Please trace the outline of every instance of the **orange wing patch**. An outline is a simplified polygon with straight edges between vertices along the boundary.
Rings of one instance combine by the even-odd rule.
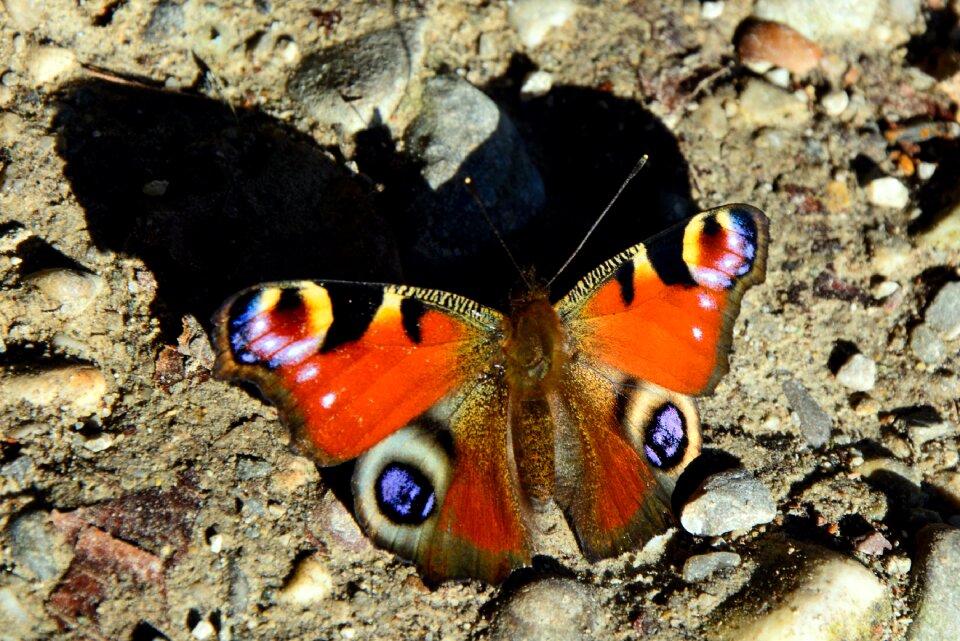
[[[499,314],[462,298],[440,292],[401,287],[347,283],[315,283],[306,281],[265,285],[242,292],[227,302],[215,318],[215,338],[218,350],[216,374],[224,378],[252,380],[278,409],[299,445],[326,465],[354,458],[424,412],[487,365],[491,356],[482,357],[497,345],[491,339],[500,323]]]
[[[587,276],[556,307],[583,356],[674,391],[692,395],[709,393],[726,370],[731,331],[744,290],[764,278],[769,221],[761,211],[746,205],[733,205],[702,213],[686,223],[618,255]]]

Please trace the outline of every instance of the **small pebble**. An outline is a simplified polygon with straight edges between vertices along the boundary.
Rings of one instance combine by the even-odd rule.
[[[169,186],[169,181],[163,180],[153,180],[144,184],[142,188],[142,193],[148,196],[154,197],[163,196],[166,192]]]
[[[42,46],[33,48],[28,52],[25,67],[28,76],[37,87],[47,84],[70,73],[79,68],[75,54],[70,50],[52,46]]]
[[[841,90],[829,92],[821,98],[821,104],[825,112],[830,116],[835,117],[839,116],[846,110],[850,103],[850,98],[846,91]]]
[[[781,67],[796,75],[803,75],[814,69],[818,64],[822,56],[822,51],[817,45],[789,26],[778,22],[759,20],[752,20],[741,29],[737,45],[737,54],[741,61],[753,70],[762,73],[773,67]]]
[[[898,179],[894,177],[883,177],[871,181],[866,187],[866,195],[869,202],[874,205],[877,206],[901,209],[905,208],[909,202],[910,194],[908,188]]]
[[[856,551],[873,556],[879,556],[893,548],[892,544],[879,532],[875,531],[854,540]]]
[[[502,603],[495,615],[491,627],[490,640],[495,641],[580,641],[584,639],[600,638],[603,620],[595,589],[571,579],[549,578],[525,585],[512,594],[506,602]]]
[[[918,563],[914,564],[912,581],[916,606],[913,612],[913,622],[910,628],[909,637],[911,641],[942,641],[955,638],[960,626],[960,583],[957,579],[960,574],[960,529],[942,525],[928,525],[917,536]]]
[[[116,438],[111,434],[104,432],[94,437],[85,439],[82,443],[83,447],[91,452],[98,453],[106,450],[113,446]]]
[[[806,103],[797,99],[793,94],[773,86],[768,83],[756,78],[750,78],[747,83],[739,98],[740,114],[748,124],[760,127],[797,127],[805,124],[811,119]]]
[[[722,0],[705,0],[701,5],[701,17],[705,20],[714,20],[720,17],[723,13],[725,6],[725,2]]]
[[[153,8],[145,26],[143,30],[143,38],[149,42],[164,42],[184,32],[186,24],[186,20],[183,3],[171,0],[160,0]]]
[[[919,179],[923,181],[926,181],[933,177],[938,166],[936,163],[922,161],[918,163],[916,172]]]
[[[844,363],[836,373],[836,380],[844,386],[855,391],[864,392],[872,390],[875,385],[877,367],[875,362],[862,354],[857,353]]]
[[[883,280],[871,288],[871,295],[878,300],[884,299],[892,295],[900,289],[900,285],[898,282],[890,280]]]
[[[95,274],[64,268],[54,268],[36,272],[25,277],[24,281],[38,290],[61,313],[67,316],[76,316],[87,310],[104,287],[105,283],[103,278]]]
[[[24,129],[24,122],[22,118],[16,114],[11,112],[0,113],[0,144],[9,147],[14,145],[22,136]]]
[[[278,594],[280,600],[288,604],[303,608],[313,606],[329,598],[333,591],[333,580],[331,574],[318,556],[311,556],[300,561],[290,577]]]
[[[218,533],[219,534],[214,534],[210,537],[208,542],[211,553],[215,554],[219,554],[223,549],[224,539],[223,535]]]
[[[813,447],[820,447],[828,442],[833,428],[833,422],[830,417],[813,398],[805,387],[797,381],[788,377],[782,384],[782,388],[787,399],[788,404],[799,420],[799,427],[806,442]]]
[[[524,46],[528,48],[534,48],[542,42],[551,28],[563,26],[574,14],[577,5],[571,0],[516,0],[508,5],[508,20],[511,26],[517,33]]]
[[[553,82],[553,77],[550,73],[541,70],[532,73],[528,75],[520,89],[521,96],[529,98],[541,96],[550,92]]]
[[[925,323],[933,330],[939,333],[944,340],[951,341],[960,337],[960,282],[952,282],[942,286],[925,312]]]
[[[718,536],[736,530],[744,530],[772,521],[776,515],[776,505],[767,488],[746,469],[736,468],[712,475],[705,480],[689,502],[683,507],[680,517],[681,524],[687,532],[700,536]]]
[[[63,535],[50,522],[49,513],[42,511],[30,511],[15,517],[7,527],[10,544],[10,557],[14,564],[14,573],[24,578],[44,581],[60,577],[70,564],[74,554]]]
[[[689,583],[699,582],[720,570],[738,567],[742,561],[738,553],[723,551],[716,551],[690,557],[685,561],[682,572],[683,579]]]
[[[197,623],[191,631],[191,635],[198,641],[204,641],[216,637],[216,629],[209,620],[205,619]]]
[[[0,381],[0,404],[24,401],[34,405],[50,408],[64,407],[74,410],[77,415],[84,416],[92,414],[103,407],[103,400],[107,390],[105,377],[97,368],[85,365],[67,365],[31,373],[9,374]]]

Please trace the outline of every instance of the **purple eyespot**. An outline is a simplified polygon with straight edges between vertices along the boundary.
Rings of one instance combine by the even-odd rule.
[[[652,419],[645,429],[644,450],[649,461],[658,468],[668,470],[674,467],[682,460],[687,447],[686,424],[683,414],[675,404],[665,403],[655,413]]]
[[[378,505],[382,514],[395,523],[400,524],[417,525],[424,522],[432,513],[435,505],[435,493],[432,485],[424,474],[410,464],[394,462],[387,465],[376,480],[375,494]]]

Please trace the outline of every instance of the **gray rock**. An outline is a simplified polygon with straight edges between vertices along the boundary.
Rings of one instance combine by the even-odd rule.
[[[49,521],[49,514],[41,511],[30,511],[16,517],[9,526],[11,556],[15,564],[15,573],[27,579],[37,579],[42,581],[59,577],[66,570],[72,559],[72,553],[64,538]]]
[[[15,482],[19,485],[23,483],[35,466],[33,459],[26,455],[21,455],[0,467],[0,475]]]
[[[720,570],[738,567],[742,561],[738,553],[723,551],[716,551],[690,557],[685,561],[682,572],[683,579],[689,583],[694,583],[702,580]]]
[[[426,20],[417,19],[365,35],[305,57],[288,82],[287,89],[293,99],[299,103],[305,113],[320,123],[337,127],[349,134],[362,130],[377,122],[385,122],[395,110],[408,90],[409,84],[423,58]]]
[[[946,354],[946,347],[943,341],[933,329],[924,322],[914,328],[911,332],[910,337],[910,346],[911,350],[916,357],[923,362],[930,365],[937,365],[944,361]]]
[[[877,367],[875,362],[862,354],[856,353],[840,367],[836,374],[836,379],[844,386],[855,391],[865,392],[873,389],[876,381],[876,377]]]
[[[162,0],[155,5],[143,30],[143,38],[150,42],[161,42],[182,33],[185,28],[185,17],[183,7],[181,3],[168,0]]]
[[[941,288],[925,312],[925,322],[930,328],[939,333],[944,340],[950,341],[960,336],[960,282],[951,282]]]
[[[408,151],[425,163],[420,173],[431,190],[425,190],[415,198],[408,215],[416,242],[414,255],[427,257],[475,255],[477,245],[493,242],[493,235],[487,230],[484,234],[484,218],[463,180],[468,177],[477,196],[484,206],[497,230],[505,237],[520,228],[544,206],[545,194],[543,182],[527,153],[513,124],[483,92],[456,76],[442,76],[431,79],[424,87],[421,110],[404,134]]]
[[[960,529],[944,525],[930,525],[921,530],[918,536],[919,561],[915,563],[912,571],[914,588],[913,596],[915,600],[914,619],[908,634],[909,641],[938,641],[955,638],[960,626],[960,582],[956,579],[960,573]]]
[[[756,525],[770,522],[776,515],[776,505],[766,487],[761,483],[746,469],[738,468],[717,473],[706,479],[689,502],[682,509],[680,519],[682,525],[689,533],[701,536],[718,536],[732,531],[749,529]]]
[[[799,420],[801,433],[808,444],[813,447],[819,447],[827,443],[830,437],[833,425],[831,418],[812,397],[804,386],[793,378],[788,378],[782,382],[782,388],[792,411],[796,413]]]
[[[491,641],[578,641],[599,638],[603,625],[602,613],[597,603],[597,596],[592,588],[569,579],[550,578],[530,584],[519,589],[503,604],[495,615],[490,635]]]
[[[871,25],[880,0],[757,0],[753,10],[753,15],[759,18],[785,23],[814,41],[837,40],[863,35]]]
[[[237,463],[237,476],[239,480],[244,481],[267,477],[273,472],[273,466],[268,461],[245,458],[240,458]]]

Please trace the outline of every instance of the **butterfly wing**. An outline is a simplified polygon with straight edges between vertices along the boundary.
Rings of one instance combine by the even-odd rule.
[[[745,288],[764,280],[769,219],[753,206],[737,204],[706,211],[644,243],[638,244],[602,264],[578,283],[556,306],[578,353],[591,360],[681,394],[698,395],[710,392],[726,371],[732,329]]]
[[[380,545],[416,562],[429,578],[479,577],[493,582],[502,579],[510,569],[529,562],[530,552],[507,428],[506,386],[491,370],[500,349],[501,315],[466,299],[434,290],[356,283],[299,281],[261,285],[240,293],[226,302],[214,319],[218,378],[252,381],[276,405],[297,446],[325,466],[361,456],[353,476],[355,511],[364,528]]]
[[[501,315],[468,300],[445,292],[406,287],[357,283],[297,281],[262,285],[243,291],[226,302],[214,319],[214,339],[218,355],[214,372],[219,378],[254,382],[276,407],[298,446],[325,466],[352,459],[413,420],[488,365],[497,346],[496,334],[500,329]]]
[[[491,582],[500,582],[514,568],[529,564],[528,515],[518,489],[517,473],[509,438],[506,387],[494,377],[486,377],[477,384],[454,395],[424,419],[374,447],[358,461],[353,484],[357,518],[380,544],[417,563],[428,580],[476,577]],[[411,489],[422,501],[410,500]]]
[[[725,371],[732,329],[744,289],[764,278],[768,222],[763,212],[746,205],[734,205],[707,211],[672,229],[609,260],[588,275],[556,307],[564,323],[574,354],[549,402],[557,431],[557,501],[564,509],[585,553],[592,558],[608,557],[637,546],[672,522],[670,503],[672,481],[699,453],[701,439],[693,395],[710,392]]]

